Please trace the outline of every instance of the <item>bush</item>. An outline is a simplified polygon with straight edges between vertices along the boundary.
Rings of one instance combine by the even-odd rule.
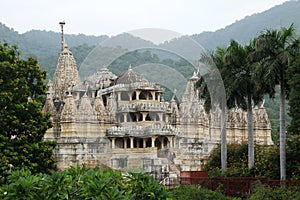
[[[90,169],[79,166],[75,168],[73,167],[61,172],[55,172],[50,175],[46,174],[32,174],[27,168],[12,172],[10,176],[8,176],[8,184],[0,186],[0,199],[8,200],[13,199],[55,199],[94,199],[109,200],[113,199],[117,200],[133,200],[137,199],[141,200],[145,199],[156,200],[162,200],[166,199],[168,194],[164,187],[154,180],[153,177],[141,172],[127,172],[126,175],[122,175],[120,171],[104,170],[98,168]]]
[[[260,185],[256,187],[255,186],[253,194],[249,197],[249,200],[273,200],[278,199],[291,200],[300,199],[300,192],[299,187],[289,188],[289,189],[282,187],[278,187],[272,188],[262,185]]]
[[[208,189],[204,188],[198,188],[198,186],[194,185],[180,185],[180,187],[170,192],[170,195],[173,200],[200,200],[204,199],[207,200],[216,200],[214,199],[223,200],[238,199],[240,198],[236,198],[228,197],[222,194],[219,190],[215,191],[212,191]]]

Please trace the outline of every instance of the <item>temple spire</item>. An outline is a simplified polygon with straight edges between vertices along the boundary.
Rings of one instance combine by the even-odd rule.
[[[65,41],[64,36],[63,26],[65,25],[65,21],[61,21],[63,22],[59,22],[59,23],[61,27],[61,37],[62,51],[64,49],[64,45]]]

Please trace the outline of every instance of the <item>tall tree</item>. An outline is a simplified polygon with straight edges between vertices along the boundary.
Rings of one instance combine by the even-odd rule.
[[[288,77],[289,91],[290,89],[289,96],[289,102],[288,102],[291,109],[289,110],[289,114],[292,119],[290,124],[288,128],[288,132],[294,135],[299,135],[300,137],[300,53],[297,53],[297,58],[293,64],[288,69]]]
[[[1,162],[0,175],[2,181],[10,170],[26,167],[33,172],[47,172],[55,167],[54,157],[52,156],[53,152],[54,144],[50,142],[44,142],[43,137],[46,131],[51,126],[49,115],[42,113],[42,102],[45,95],[46,85],[45,81],[46,75],[46,71],[41,71],[36,59],[32,58],[25,60],[19,59],[20,55],[16,46],[11,47],[6,44],[0,44],[0,125],[1,129],[0,134],[0,164]]]
[[[209,56],[204,54],[199,61],[205,65],[212,66],[214,67],[210,67],[210,72],[206,74],[200,78],[196,85],[199,89],[200,97],[205,99],[205,108],[206,112],[210,112],[212,110],[218,109],[218,106],[221,110],[221,117],[220,121],[221,129],[221,166],[223,174],[226,170],[227,166],[227,153],[226,130],[226,107],[227,109],[226,103],[227,99],[226,98],[226,87],[224,87],[223,77],[221,72],[224,67],[223,56],[225,54],[225,50],[222,48],[218,48],[215,54]],[[211,119],[210,122],[211,124]]]
[[[270,88],[268,93],[272,96],[274,96],[275,90],[275,86],[279,84],[280,86],[280,176],[281,180],[286,180],[286,132],[285,115],[286,111],[285,104],[285,100],[287,96],[286,92],[287,90],[287,69],[293,62],[295,58],[298,47],[299,49],[298,42],[295,37],[295,31],[293,23],[289,28],[282,28],[279,30],[266,30],[263,34],[259,35],[256,41],[256,55],[262,64],[258,73],[260,74],[263,79],[265,83],[264,88],[266,85]]]
[[[253,117],[253,106],[252,102],[257,103],[262,100],[264,93],[256,87],[256,83],[253,76],[253,70],[255,63],[251,55],[254,51],[254,46],[252,41],[247,45],[242,46],[236,41],[232,40],[229,45],[224,56],[224,62],[227,63],[227,67],[223,71],[224,76],[227,81],[224,81],[227,83],[227,87],[231,88],[229,96],[229,99],[231,99],[231,103],[235,103],[239,107],[247,111],[248,127],[248,164],[249,168],[254,167],[254,140]]]

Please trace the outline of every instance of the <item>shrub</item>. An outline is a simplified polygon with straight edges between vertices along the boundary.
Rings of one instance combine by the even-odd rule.
[[[214,199],[223,200],[238,199],[240,198],[236,198],[228,197],[222,194],[219,190],[215,191],[212,191],[208,189],[204,188],[198,188],[198,186],[194,185],[180,185],[180,187],[170,192],[170,195],[173,200],[200,200],[204,199],[207,200],[216,200]]]

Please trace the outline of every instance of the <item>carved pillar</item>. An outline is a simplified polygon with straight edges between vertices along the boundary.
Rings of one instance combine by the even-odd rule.
[[[135,114],[136,120],[137,123],[139,120],[139,116],[136,112]]]
[[[142,121],[145,121],[146,119],[146,114],[148,113],[142,112],[141,111],[142,117]]]
[[[156,136],[152,136],[151,139],[151,147],[155,147],[155,139],[158,137]]]
[[[168,116],[166,113],[165,118],[166,123],[170,122],[169,121],[169,114]]]
[[[142,91],[135,91],[136,93],[136,100],[139,100],[139,96],[141,92]]]
[[[132,92],[128,92],[127,94],[129,98],[129,101],[132,101],[132,95],[133,93]]]
[[[117,95],[118,101],[121,101],[121,92],[117,92]]]
[[[134,137],[130,137],[130,148],[134,148]]]
[[[123,113],[123,116],[124,122],[127,122],[127,113]]]
[[[173,148],[173,136],[167,136],[169,143],[170,148]]]
[[[151,91],[152,100],[156,100],[155,97],[155,92],[153,91]]]
[[[162,113],[158,113],[159,119],[159,121],[163,121],[163,118]]]
[[[115,138],[111,138],[112,142],[112,149],[115,149]]]

